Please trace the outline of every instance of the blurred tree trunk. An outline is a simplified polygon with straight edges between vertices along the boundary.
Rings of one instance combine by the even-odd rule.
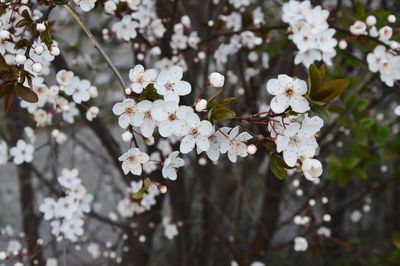
[[[400,181],[398,178],[394,183],[394,190],[393,188],[394,194],[393,205],[392,207],[393,219],[391,219],[392,223],[394,226],[393,230],[389,230],[393,233],[394,232],[400,232]]]
[[[159,196],[159,198],[156,205],[155,205],[147,212],[143,214],[135,216],[129,220],[128,229],[124,232],[129,236],[124,242],[124,247],[128,247],[130,249],[123,253],[121,265],[128,266],[143,266],[150,265],[151,257],[151,253],[153,241],[153,237],[156,230],[155,226],[159,224],[161,219],[161,213],[160,213],[164,198],[163,196]],[[146,238],[146,241],[143,243],[139,241],[139,236],[143,234]],[[154,227],[150,226],[151,223]]]
[[[187,265],[188,261],[187,253],[189,253],[190,245],[190,228],[189,223],[184,223],[190,219],[190,214],[188,209],[187,200],[185,189],[185,180],[183,171],[179,171],[181,176],[174,181],[168,183],[169,190],[170,204],[172,210],[172,214],[173,222],[177,223],[181,221],[183,222],[183,226],[179,228],[179,233],[175,240],[177,247],[177,254],[178,256],[176,265]]]
[[[206,192],[210,196],[212,178],[213,178],[211,171],[211,166],[202,167],[197,164],[197,170],[201,171],[202,175],[197,176],[200,180],[203,192],[202,203],[202,223],[203,221],[202,230],[202,236],[199,236],[201,245],[199,255],[199,261],[198,265],[210,265],[211,254],[213,249],[212,243],[213,233],[215,228],[214,219],[214,214],[213,209],[207,198]]]
[[[270,246],[274,233],[276,225],[279,219],[280,209],[279,211],[282,196],[282,192],[284,181],[278,180],[273,174],[268,167],[265,183],[265,189],[261,212],[253,239],[250,245],[248,257],[246,261],[242,262],[242,265],[246,265],[257,258],[261,258],[265,256]]]
[[[29,257],[39,250],[35,242],[39,239],[39,232],[40,220],[34,211],[35,201],[34,189],[32,183],[33,175],[27,162],[17,166],[18,175],[20,204],[22,216],[22,229],[26,236],[26,243]],[[7,114],[7,121],[9,133],[10,134],[9,145],[11,147],[15,146],[18,140],[23,138],[24,128],[26,124],[25,119],[25,111],[19,107],[19,101],[16,97],[11,107]],[[33,260],[38,260],[38,265],[44,265],[42,254],[38,253]],[[33,265],[31,260],[28,264]]]

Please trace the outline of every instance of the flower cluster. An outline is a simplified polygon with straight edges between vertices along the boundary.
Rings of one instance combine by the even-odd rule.
[[[315,156],[318,145],[315,136],[319,132],[323,125],[323,120],[317,116],[310,118],[306,112],[310,110],[309,102],[304,97],[308,90],[306,82],[302,80],[292,78],[286,75],[279,75],[277,79],[272,79],[267,82],[267,91],[274,96],[271,102],[271,110],[277,114],[281,114],[285,112],[289,109],[299,114],[294,116],[282,116],[280,120],[277,116],[267,125],[271,135],[275,140],[277,153],[282,152],[285,163],[290,167],[296,167],[299,162],[305,176],[308,180],[312,181],[319,177],[322,173],[322,165],[318,160],[311,158]]]
[[[61,114],[64,121],[68,123],[74,123],[74,117],[79,114],[76,104],[80,104],[98,96],[97,88],[91,84],[88,80],[80,79],[70,71],[62,70],[57,73],[56,78],[58,85],[48,86],[42,77],[34,77],[32,80],[32,84],[33,90],[38,97],[38,101],[33,103],[21,100],[21,107],[26,108],[28,112],[32,114],[37,126],[41,127],[52,124],[52,119],[54,114]],[[90,121],[97,116],[99,109],[93,105],[91,108],[87,108],[87,119]]]
[[[393,87],[394,83],[400,79],[400,55],[398,55],[389,49],[382,45],[378,45],[373,52],[369,53],[367,56],[368,67],[370,71],[375,73],[379,72],[381,80],[388,86]]]
[[[396,81],[400,80],[400,58],[400,43],[393,39],[393,28],[387,24],[378,29],[376,25],[377,24],[377,20],[375,16],[369,15],[365,21],[357,21],[352,25],[350,27],[351,34],[358,36],[368,36],[372,38],[377,39],[379,43],[372,52],[370,52],[367,56],[368,67],[371,72],[380,74],[381,80],[388,86],[393,87]],[[393,14],[388,17],[388,23],[393,23],[397,20]],[[343,45],[342,48],[346,48],[348,43],[344,40],[342,40]]]
[[[84,230],[83,229],[84,221],[83,217],[85,213],[89,213],[91,209],[90,205],[93,199],[93,196],[87,192],[86,188],[82,185],[82,180],[78,177],[79,173],[77,169],[68,170],[63,168],[61,176],[56,179],[64,190],[65,196],[60,197],[56,200],[49,197],[44,198],[43,203],[39,206],[39,210],[44,214],[44,220],[52,220],[50,224],[51,226],[51,233],[56,236],[61,234],[68,240],[75,241],[84,234]]]
[[[122,15],[122,18],[117,22],[112,25],[111,29],[115,34],[117,38],[126,41],[134,40],[138,35],[139,31],[146,36],[146,39],[150,41],[161,38],[164,34],[166,30],[161,20],[156,13],[156,5],[155,1],[138,1],[124,1],[128,3],[128,13]],[[121,2],[125,2],[118,0],[109,0],[105,2],[104,8],[107,14],[113,15],[117,9],[117,5]],[[109,34],[108,29],[103,32],[104,37],[108,38]]]
[[[154,69],[146,70],[139,64],[129,73],[132,83],[132,91],[141,92],[145,89],[153,86],[158,94],[164,98],[152,101],[144,100],[137,102],[133,99],[129,98],[117,103],[113,107],[114,114],[119,116],[118,121],[121,128],[129,130],[123,134],[124,141],[131,141],[133,136],[130,130],[137,133],[147,139],[152,139],[156,128],[161,136],[165,138],[180,138],[180,153],[187,154],[196,148],[198,154],[205,152],[210,159],[214,161],[218,159],[221,153],[227,153],[230,160],[236,162],[237,156],[244,157],[248,155],[246,142],[253,137],[247,132],[239,133],[239,127],[232,128],[228,127],[217,129],[207,120],[202,120],[191,106],[179,105],[180,97],[189,94],[192,86],[187,82],[182,80],[182,67],[175,66],[166,71],[162,71],[157,75]],[[119,158],[122,163],[122,167],[125,174],[130,173],[141,176],[143,167],[149,164],[150,156],[136,148],[132,148]],[[183,159],[178,157],[179,151],[170,153],[162,164],[162,173],[164,178],[175,180],[177,170],[185,164]],[[224,76],[214,72],[210,77],[210,83],[219,86],[224,86]],[[202,112],[208,103],[203,99],[196,104],[196,111]],[[203,105],[200,109],[199,103]]]
[[[311,3],[309,0],[301,2],[295,0],[291,0],[282,6],[282,20],[290,25],[292,33],[290,37],[296,45],[299,51],[295,58],[295,64],[303,64],[307,67],[315,61],[323,61],[328,65],[332,64],[331,60],[336,54],[335,48],[337,44],[337,40],[334,38],[335,30],[329,27],[327,20],[329,16],[329,12],[323,9],[319,6],[312,7]]]
[[[172,35],[170,45],[173,50],[183,50],[189,47],[196,49],[200,39],[198,35],[197,31],[193,31],[191,28],[191,24],[189,16],[185,16],[181,18],[181,22],[174,25],[174,34]],[[191,32],[189,34],[185,34],[185,29],[189,32]]]
[[[143,181],[141,180],[139,181],[132,181],[126,191],[126,194],[124,198],[118,202],[117,206],[117,210],[119,215],[124,218],[128,218],[133,216],[136,214],[140,214],[150,210],[152,206],[156,204],[156,197],[161,193],[156,185],[152,183],[148,188],[141,198],[140,202],[134,201],[131,196],[137,193],[142,189],[143,185]]]

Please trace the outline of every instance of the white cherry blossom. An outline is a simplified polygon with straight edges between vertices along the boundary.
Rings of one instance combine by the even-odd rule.
[[[43,213],[44,215],[44,219],[46,220],[50,220],[56,217],[57,213],[58,205],[56,201],[53,199],[48,197],[44,199],[42,204],[39,207],[39,211]]]
[[[309,158],[314,156],[318,145],[316,141],[312,131],[310,131],[306,128],[302,128],[300,123],[294,122],[286,127],[282,135],[278,135],[276,141],[277,148],[277,152],[283,152],[283,156],[284,160],[289,167],[294,167],[296,164],[298,159],[303,158]]]
[[[174,101],[168,101],[158,100],[153,103],[153,107],[151,112],[153,119],[157,121],[158,127],[159,132],[161,136],[165,137],[169,137],[173,134],[179,134],[178,130],[181,126],[181,122],[180,120],[184,119],[184,115],[187,111],[191,111],[188,107],[184,106],[180,106]]]
[[[137,65],[132,69],[130,70],[129,74],[129,78],[132,82],[131,87],[133,92],[137,93],[141,93],[146,86],[147,86],[154,81],[157,75],[157,74],[156,70],[152,69],[145,70],[143,66],[141,65]]]
[[[205,120],[201,121],[197,115],[193,113],[187,113],[185,117],[185,121],[186,123],[184,127],[185,135],[181,141],[180,150],[183,154],[188,153],[194,149],[195,145],[197,145],[197,148],[201,151],[206,151],[209,149],[210,145],[208,138],[212,133],[213,128],[210,122]]]
[[[140,130],[144,137],[151,137],[154,131],[155,127],[155,122],[153,118],[152,117],[152,107],[153,103],[147,100],[145,100],[140,102],[136,105],[137,111],[136,115],[133,116],[133,118],[132,122],[134,126],[136,126],[140,127]]]
[[[81,180],[82,179],[78,178],[79,173],[78,169],[75,168],[70,170],[65,168],[62,171],[61,176],[58,177],[57,180],[64,188],[68,189],[72,189],[81,184]]]
[[[77,77],[73,77],[71,81],[65,88],[65,93],[73,98],[74,102],[80,104],[80,103],[88,101],[90,98],[89,88],[91,85],[89,81],[87,80],[81,80]]]
[[[185,163],[183,159],[178,157],[179,153],[178,151],[174,151],[176,152],[172,152],[164,162],[162,170],[162,173],[163,177],[172,180],[176,180],[177,178],[177,172],[178,168],[182,167],[186,164]]]
[[[120,127],[122,128],[126,128],[131,124],[136,126],[137,124],[134,123],[134,121],[139,121],[139,122],[143,120],[143,114],[138,111],[136,103],[133,99],[125,99],[121,102],[117,102],[119,103],[114,104],[112,110],[115,115],[119,116],[118,122]]]
[[[87,12],[94,8],[95,6],[95,4],[97,0],[74,0],[74,1],[83,11]]]
[[[312,181],[316,180],[322,173],[322,166],[321,162],[315,159],[311,159],[307,158],[302,162],[302,168],[304,175],[307,180]]]
[[[308,243],[306,239],[302,237],[296,237],[294,240],[294,250],[298,252],[303,252],[307,250],[308,248]]]
[[[13,163],[17,165],[19,165],[25,162],[29,163],[33,161],[33,155],[34,149],[33,145],[26,143],[24,140],[20,139],[19,141],[18,139],[16,146],[11,148],[10,150],[10,154],[13,158]]]
[[[71,219],[64,220],[60,227],[61,231],[65,237],[66,238],[72,241],[76,241],[78,237],[83,235],[84,231],[83,230],[83,226],[84,222],[82,218],[78,217],[73,217],[75,218]]]
[[[142,170],[143,164],[144,164],[149,161],[149,157],[146,153],[142,152],[137,148],[131,148],[125,153],[119,157],[119,161],[122,161],[122,167],[124,174],[128,174],[130,172],[135,175],[140,175],[142,174]]]
[[[220,147],[221,153],[227,153],[228,157],[231,162],[236,162],[237,160],[237,156],[244,157],[248,156],[247,149],[247,145],[244,143],[252,138],[252,137],[249,133],[245,132],[243,132],[239,134],[239,126],[238,126],[230,130],[229,134],[226,134],[226,136],[223,140]]]
[[[70,196],[65,196],[67,197],[62,197],[58,199],[57,204],[57,212],[56,216],[59,217],[68,219],[72,219],[73,215],[75,214],[78,209],[78,205],[74,198]]]
[[[157,78],[156,82],[154,85],[158,93],[164,96],[165,101],[172,101],[179,102],[179,96],[183,96],[189,94],[191,91],[191,85],[187,82],[181,80],[183,76],[182,68],[178,66],[174,66],[168,70],[161,71],[161,72]]]
[[[274,96],[271,101],[271,109],[276,113],[283,113],[287,108],[291,107],[292,110],[298,113],[303,113],[311,109],[307,100],[304,96],[307,92],[308,89],[305,81],[298,79],[294,79],[286,75],[282,75],[278,75],[278,78],[269,80],[267,84],[267,90],[270,94]]]
[[[128,41],[132,39],[135,39],[137,35],[136,29],[137,29],[139,25],[136,21],[132,20],[132,16],[126,15],[120,21],[116,23],[112,26],[112,30],[115,32],[117,37],[125,41]]]

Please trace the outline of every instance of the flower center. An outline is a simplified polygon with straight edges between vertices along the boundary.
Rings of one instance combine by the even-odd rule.
[[[172,121],[176,120],[176,114],[174,113],[169,115],[169,120]]]
[[[286,88],[285,93],[285,95],[289,97],[293,95],[294,93],[293,87],[292,85],[288,85]]]
[[[130,158],[129,156],[127,160],[132,163],[136,162],[136,157],[134,156],[130,156]]]
[[[168,90],[172,90],[174,85],[174,83],[171,83],[169,82],[165,84],[165,88]]]
[[[139,75],[138,80],[137,78],[138,83],[143,84],[145,82],[145,78],[143,73]]]
[[[289,138],[290,144],[298,144],[299,142],[299,140],[297,136],[294,136]]]
[[[128,114],[132,114],[133,113],[133,109],[129,107],[125,108],[125,113]]]
[[[199,133],[197,129],[195,128],[192,129],[190,134],[195,137],[199,135]]]
[[[308,171],[310,175],[314,177],[315,176],[317,176],[317,170],[313,165]]]

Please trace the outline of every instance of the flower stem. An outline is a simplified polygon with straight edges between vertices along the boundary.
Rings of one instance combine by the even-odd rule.
[[[93,46],[97,49],[100,54],[105,60],[108,65],[118,80],[123,90],[124,94],[125,94],[125,90],[126,86],[124,81],[121,75],[109,57],[101,46],[96,40],[93,35],[86,26],[83,21],[79,15],[73,8],[66,4],[62,6],[66,9],[79,25],[85,33],[90,40]]]

